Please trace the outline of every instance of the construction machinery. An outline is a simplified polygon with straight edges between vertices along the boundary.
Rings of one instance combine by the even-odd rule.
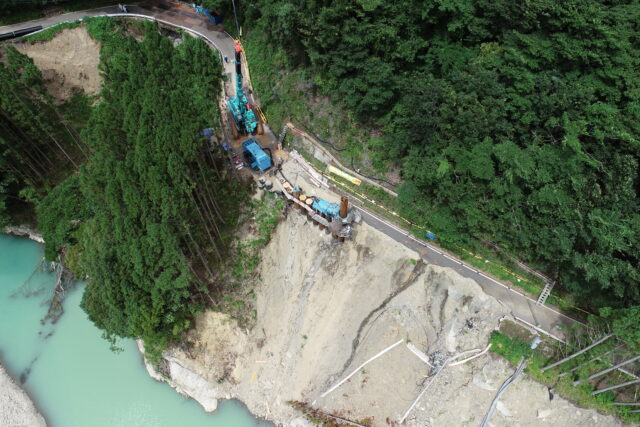
[[[247,162],[252,169],[262,171],[269,169],[272,165],[271,157],[262,148],[254,139],[250,138],[242,143],[243,149],[243,154]]]
[[[280,170],[282,177],[279,181],[282,189],[281,194],[309,218],[316,225],[341,241],[351,237],[354,224],[361,222],[362,218],[357,209],[350,209],[347,196],[341,197],[340,203],[332,203],[318,197],[305,194],[300,187],[292,185],[284,176]]]
[[[262,124],[257,117],[253,107],[249,102],[244,92],[242,81],[241,63],[242,47],[238,41],[234,41],[235,55],[235,69],[236,73],[235,90],[235,95],[226,102],[229,109],[230,123],[234,138],[241,134],[263,134],[263,129]]]

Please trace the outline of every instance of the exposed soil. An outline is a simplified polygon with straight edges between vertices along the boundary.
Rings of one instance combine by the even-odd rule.
[[[355,420],[373,419],[373,426],[384,426],[396,423],[419,393],[432,369],[406,347],[407,341],[428,355],[433,364],[466,350],[486,348],[491,331],[498,327],[501,319],[511,317],[506,307],[484,293],[474,281],[462,277],[451,270],[431,265],[421,265],[418,255],[365,224],[358,225],[353,239],[341,244],[310,223],[297,210],[291,210],[263,251],[256,289],[257,324],[252,330],[244,330],[226,315],[209,312],[202,315],[188,338],[194,344],[189,351],[176,349],[167,354],[173,385],[196,398],[200,395],[204,406],[211,409],[214,398],[238,398],[254,413],[287,426],[311,426],[288,402],[302,401],[324,412]],[[444,368],[404,423],[410,426],[474,426],[479,424],[501,384],[515,370],[505,361],[488,353],[468,363]],[[523,376],[504,395],[491,420],[492,426],[587,425],[611,426],[623,424],[614,418],[576,407],[557,395],[551,400],[547,388]],[[366,366],[325,398],[322,394],[372,356],[401,339],[406,341]],[[309,192],[316,191],[328,199],[322,190],[315,190],[291,169],[291,162],[287,162],[287,176]]]
[[[16,43],[15,47],[21,52],[31,57],[36,65],[42,72],[46,82],[46,87],[58,104],[69,100],[76,93],[83,91],[90,96],[98,93],[103,82],[98,69],[100,55],[100,44],[90,37],[84,27],[80,26],[75,28],[63,30],[50,41],[31,44],[27,42]]]

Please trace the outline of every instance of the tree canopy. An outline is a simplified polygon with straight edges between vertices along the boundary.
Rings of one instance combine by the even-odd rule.
[[[109,18],[94,18],[85,22],[86,29],[101,45],[101,70],[105,81],[86,124],[79,134],[64,121],[42,86],[42,76],[31,60],[8,47],[8,66],[0,64],[0,83],[2,87],[0,124],[8,131],[1,133],[0,148],[3,152],[0,186],[9,186],[19,180],[23,189],[40,195],[36,201],[38,226],[45,239],[45,257],[55,261],[60,253],[69,253],[74,270],[90,276],[81,304],[91,320],[111,339],[117,336],[144,339],[147,350],[155,354],[187,329],[194,314],[214,301],[212,296],[223,287],[217,280],[224,250],[229,243],[237,220],[239,206],[247,192],[227,169],[219,147],[215,147],[200,134],[203,129],[217,126],[219,122],[218,102],[221,91],[221,68],[219,59],[204,41],[185,35],[179,44],[162,35],[157,24],[144,21],[123,25]],[[46,167],[67,161],[54,181]],[[132,30],[142,36],[139,42],[130,34]]]
[[[177,47],[160,34],[156,24],[144,23],[144,39],[140,42],[122,32],[111,20],[91,20],[87,29],[102,43],[101,66],[105,79],[101,95],[102,100],[94,109],[82,136],[90,145],[93,157],[81,168],[80,187],[93,214],[78,233],[83,247],[82,263],[91,278],[83,297],[82,306],[97,325],[109,333],[127,337],[143,337],[147,344],[161,347],[188,327],[192,315],[207,303],[208,285],[215,274],[214,266],[221,261],[220,249],[238,200],[235,182],[223,178],[217,170],[217,161],[200,132],[218,121],[218,99],[221,70],[217,57],[202,40],[188,37]]]
[[[88,149],[46,90],[42,74],[29,57],[20,53],[12,45],[6,45],[0,54],[5,61],[0,61],[0,225],[9,221],[9,207],[23,206],[27,203],[40,200],[48,188],[62,180],[69,170],[77,169],[79,163],[87,157]]]
[[[374,163],[379,167],[401,167],[404,181],[399,190],[404,215],[431,228],[445,241],[463,243],[474,237],[489,238],[525,259],[540,265],[581,301],[592,306],[640,304],[640,205],[639,201],[640,69],[640,6],[636,0],[558,2],[550,0],[527,2],[473,0],[325,1],[256,0],[245,6],[248,26],[263,32],[289,54],[289,63],[313,72],[318,91],[345,105],[363,123],[376,125],[385,135],[371,141]]]

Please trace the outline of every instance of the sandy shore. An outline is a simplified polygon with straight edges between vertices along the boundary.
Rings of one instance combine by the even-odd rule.
[[[0,426],[26,426],[30,427],[43,426],[47,426],[43,417],[38,411],[26,392],[19,387],[6,371],[4,367],[0,364]]]

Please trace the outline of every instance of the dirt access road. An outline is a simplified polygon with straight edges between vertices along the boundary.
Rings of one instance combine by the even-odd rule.
[[[560,339],[564,338],[563,329],[574,324],[574,320],[547,306],[537,306],[534,300],[471,266],[437,248],[415,239],[407,232],[364,209],[360,208],[365,221],[373,227],[405,246],[417,251],[426,263],[451,268],[463,276],[477,281],[486,293],[494,297],[511,310],[516,318],[537,327],[543,332]],[[128,7],[130,14],[156,20],[163,23],[189,29],[198,33],[197,35],[204,37],[220,52],[221,57],[234,58],[233,38],[219,25],[213,25],[206,19],[184,9],[178,9],[165,6],[144,6],[133,5]],[[41,25],[45,28],[59,23],[78,20],[84,17],[119,14],[118,6],[111,6],[66,14],[17,24],[0,27],[0,33],[12,31],[31,26]],[[233,80],[234,68],[232,61],[223,62],[224,70],[229,82]],[[227,90],[233,90],[233,85],[228,85]]]

